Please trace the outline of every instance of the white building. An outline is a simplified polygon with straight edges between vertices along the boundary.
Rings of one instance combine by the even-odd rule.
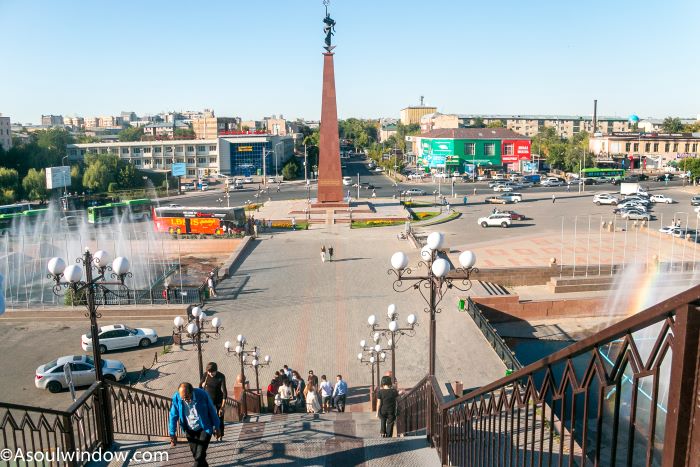
[[[3,117],[0,112],[0,145],[3,149],[7,151],[12,147],[11,128],[11,124],[10,117]]]

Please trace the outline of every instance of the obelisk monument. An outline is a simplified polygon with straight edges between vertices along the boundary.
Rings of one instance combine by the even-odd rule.
[[[334,32],[335,22],[328,13],[328,0],[323,0],[326,7],[326,15],[324,19],[325,46],[323,72],[322,105],[320,127],[319,150],[318,185],[318,203],[338,204],[343,202],[343,191],[341,167],[336,97],[334,73],[333,50],[336,47],[330,44]]]

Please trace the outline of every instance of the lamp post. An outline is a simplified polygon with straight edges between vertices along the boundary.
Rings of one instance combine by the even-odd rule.
[[[53,293],[60,297],[63,290],[70,291],[74,302],[78,301],[84,303],[88,311],[87,316],[90,320],[90,332],[96,382],[104,383],[99,335],[98,319],[102,315],[97,311],[96,290],[113,293],[107,286],[112,284],[118,288],[128,290],[124,283],[125,279],[133,276],[129,271],[129,262],[127,258],[119,256],[110,263],[110,254],[103,250],[99,250],[93,254],[86,248],[84,254],[77,259],[75,264],[67,265],[61,257],[53,257],[48,263],[48,278],[54,280]],[[96,421],[98,433],[100,433],[104,445],[109,446],[113,440],[110,409],[106,385],[100,384],[98,391],[98,416]],[[111,276],[116,282],[105,281],[107,272],[111,272]],[[79,296],[84,293],[84,302]],[[85,273],[85,280],[83,280],[83,268]],[[97,272],[97,277],[93,276],[93,272]]]
[[[357,357],[360,363],[364,363],[370,365],[372,381],[370,391],[369,391],[372,411],[376,409],[376,397],[375,393],[376,387],[380,382],[380,363],[386,362],[386,354],[385,352],[378,343],[373,346],[366,346],[366,341],[362,340],[360,344],[362,352],[358,353]],[[375,371],[376,373],[376,386],[375,383]]]
[[[471,287],[471,274],[479,271],[474,266],[476,259],[475,254],[469,250],[462,252],[459,256],[460,267],[451,272],[451,265],[442,249],[444,241],[444,234],[437,232],[432,232],[427,239],[427,245],[420,251],[420,260],[415,268],[408,268],[408,256],[402,252],[394,253],[391,258],[392,268],[387,271],[389,275],[394,275],[393,289],[397,292],[405,292],[412,289],[418,290],[421,296],[428,305],[426,312],[430,313],[429,346],[429,375],[435,375],[436,345],[436,315],[442,311],[439,306],[447,290],[454,288],[464,292],[468,291]],[[418,275],[420,270],[424,270],[423,275]]]
[[[410,314],[407,318],[408,327],[400,327],[398,323],[399,316],[395,304],[389,304],[387,311],[387,327],[383,328],[377,323],[377,319],[375,315],[368,316],[368,324],[371,329],[371,334],[377,346],[381,336],[386,337],[388,344],[388,348],[391,352],[391,365],[392,379],[396,385],[396,345],[397,341],[401,336],[406,335],[413,337],[415,334],[415,328],[417,325],[417,318],[414,314]]]
[[[272,362],[268,354],[264,358],[264,363],[259,362],[259,356],[258,347],[254,345],[253,350],[244,350],[247,343],[245,336],[239,334],[237,337],[237,344],[234,348],[230,341],[226,341],[224,344],[227,356],[233,356],[239,358],[240,372],[239,376],[242,386],[241,406],[243,413],[243,417],[247,416],[246,384],[245,373],[245,366],[254,367],[256,374],[256,387],[260,398],[259,375],[258,377],[259,367],[268,365]],[[252,357],[251,363],[247,361],[248,357]]]
[[[202,353],[202,337],[215,339],[219,337],[219,331],[223,329],[221,318],[215,317],[209,321],[205,312],[198,305],[192,309],[191,315],[186,322],[181,316],[174,317],[173,342],[178,344],[182,350],[184,344],[192,344],[197,351],[198,355],[199,374],[200,380],[204,377],[204,371]],[[189,342],[185,341],[189,338]]]
[[[64,173],[63,179],[64,187],[64,198],[66,198],[66,204],[67,202],[67,182],[65,174],[65,171]],[[63,161],[63,160],[68,159],[68,156],[67,155],[62,157],[62,164],[65,166],[65,164]],[[70,175],[70,171],[69,169],[69,173]]]

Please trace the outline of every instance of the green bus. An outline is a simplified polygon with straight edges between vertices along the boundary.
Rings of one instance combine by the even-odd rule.
[[[581,170],[580,175],[583,178],[607,178],[612,180],[619,179],[623,178],[625,174],[625,169],[607,168],[586,168]]]
[[[88,223],[96,225],[104,224],[108,224],[127,215],[129,220],[134,221],[141,221],[151,219],[151,209],[154,204],[152,200],[148,199],[135,199],[121,202],[108,203],[104,205],[94,206],[88,208]]]
[[[46,209],[29,209],[21,212],[17,212],[5,214],[0,214],[0,231],[5,231],[10,229],[13,223],[23,223],[26,225],[33,225],[45,215],[50,210]]]
[[[0,215],[9,214],[21,213],[31,209],[31,204],[27,203],[15,203],[17,204],[5,205],[0,206]]]

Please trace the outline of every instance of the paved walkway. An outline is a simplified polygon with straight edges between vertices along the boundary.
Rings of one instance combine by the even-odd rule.
[[[221,336],[204,344],[204,362],[216,361],[231,383],[239,372],[238,359],[227,357],[223,345],[226,340],[234,341],[239,333],[246,336],[250,346],[258,345],[262,354],[270,354],[273,366],[260,369],[260,385],[266,388],[275,370],[285,364],[305,375],[310,368],[318,375],[326,374],[332,382],[340,372],[353,388],[367,388],[371,382],[370,368],[357,361],[360,339],[371,339],[366,317],[374,313],[381,324],[386,325],[386,310],[389,303],[396,303],[402,324],[410,313],[418,315],[418,325],[414,337],[403,336],[397,341],[396,372],[400,387],[407,388],[416,384],[427,373],[429,316],[423,310],[427,307],[417,290],[399,293],[393,291],[391,276],[387,274],[391,254],[399,249],[408,252],[412,265],[418,262],[418,252],[406,241],[397,240],[396,233],[402,228],[350,229],[345,226],[337,226],[321,231],[282,232],[263,236],[254,245],[237,272],[218,286],[219,298],[207,304],[207,313],[223,320],[224,329]],[[444,383],[461,379],[465,388],[483,385],[503,376],[505,367],[468,315],[457,311],[457,294],[449,291],[441,304],[437,327],[437,379]],[[170,396],[180,381],[197,379],[196,351],[175,351],[159,359],[159,365],[142,386]],[[319,253],[322,245],[335,247],[335,261],[322,264]],[[389,357],[381,369],[382,374],[390,368]],[[254,374],[247,368],[248,379],[255,383]],[[366,402],[366,396],[358,396],[356,403]]]

